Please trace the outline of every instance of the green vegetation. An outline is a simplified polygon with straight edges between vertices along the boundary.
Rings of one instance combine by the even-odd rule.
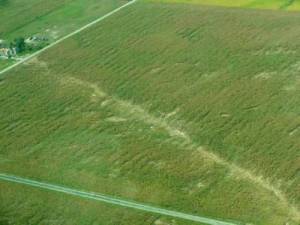
[[[299,225],[300,184],[299,169],[300,128],[300,84],[299,75],[300,69],[299,14],[280,11],[270,11],[218,8],[185,4],[151,3],[139,2],[113,16],[85,32],[65,41],[34,59],[6,74],[0,81],[0,171],[26,177],[96,192],[104,193],[189,213],[258,225]],[[6,215],[5,220],[17,224],[72,224],[76,221],[81,224],[159,224],[157,220],[167,220],[168,224],[192,224],[187,221],[172,222],[172,218],[164,218],[109,206],[64,195],[37,190],[27,187],[0,182],[0,189],[9,191],[0,192],[0,212]]]
[[[0,224],[3,225],[15,224],[13,225],[36,224],[55,224],[74,225],[74,224],[87,225],[93,224],[102,225],[131,224],[137,225],[154,224],[159,224],[158,221],[172,224],[172,218],[161,217],[156,215],[146,214],[135,210],[124,208],[112,207],[109,205],[70,196],[67,196],[63,194],[43,191],[29,187],[24,187],[9,183],[4,183],[0,182],[0,190],[6,190],[0,192],[0,200],[11,203],[5,207],[0,208]],[[176,225],[181,225],[186,224],[182,221],[176,221]],[[189,222],[189,225],[200,225],[202,224]]]
[[[41,0],[2,0],[0,3],[0,15],[1,21],[6,21],[0,23],[0,40],[5,40],[9,43],[14,41],[17,37],[23,37],[26,39],[33,36],[41,36],[46,37],[51,42],[73,31],[103,15],[115,8],[127,2],[126,0],[53,0],[49,1]],[[0,59],[0,68],[4,68],[8,63]],[[31,51],[44,47],[47,43],[41,43],[38,48],[31,48]]]
[[[195,4],[214,5],[218,6],[237,7],[254,8],[267,9],[275,9],[296,10],[300,10],[300,2],[297,0],[233,0],[181,0],[148,0],[146,1],[157,2],[179,3],[190,3]]]
[[[6,60],[0,61],[0,70],[2,70],[11,65],[14,63],[15,63],[15,61],[11,59]]]
[[[22,38],[16,38],[14,42],[15,43],[10,44],[13,45],[10,47],[14,47],[16,48],[18,52],[22,52],[26,50],[26,46],[25,39],[21,37]]]
[[[41,0],[28,0],[24,1],[16,0],[6,0],[10,3],[1,7],[0,14],[1,20],[6,22],[0,24],[0,35],[1,39],[13,40],[15,38],[20,36],[27,37],[38,34],[48,34],[51,38],[55,39],[65,35],[92,21],[119,6],[127,2],[126,0],[53,0],[49,1]]]

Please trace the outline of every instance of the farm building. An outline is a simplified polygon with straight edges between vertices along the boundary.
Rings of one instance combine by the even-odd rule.
[[[1,48],[0,51],[0,57],[8,57],[15,56],[16,54],[16,48]]]
[[[25,43],[30,44],[36,43],[37,42],[48,41],[48,38],[44,37],[32,36],[28,38],[25,40]]]

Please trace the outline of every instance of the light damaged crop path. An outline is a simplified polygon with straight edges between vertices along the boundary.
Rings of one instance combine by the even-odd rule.
[[[197,152],[202,155],[206,158],[229,169],[233,176],[235,176],[239,179],[245,179],[250,181],[264,189],[270,192],[275,196],[276,196],[279,202],[290,211],[291,216],[300,221],[300,213],[296,206],[290,203],[283,192],[277,187],[273,185],[261,176],[257,176],[251,172],[225,160],[213,153],[205,150],[202,146],[198,146],[192,140],[186,132],[176,127],[169,124],[166,119],[153,116],[140,106],[139,105],[135,105],[130,102],[119,99],[113,96],[110,96],[98,87],[97,85],[87,82],[72,77],[68,77],[62,81],[65,85],[73,84],[92,90],[92,96],[102,99],[106,104],[115,104],[119,110],[123,113],[128,115],[133,118],[149,124],[155,127],[159,127],[164,130],[172,137],[176,138],[180,144],[187,148]]]
[[[45,181],[78,190],[87,190],[162,208],[204,217],[257,225],[298,225],[300,220],[299,212],[300,86],[299,75],[300,71],[299,14],[290,12],[236,9],[196,5],[138,1],[99,23],[56,44],[6,72],[0,81],[0,170],[2,174],[11,174],[34,181]],[[7,215],[7,221],[14,224],[22,224],[28,217],[32,224],[49,224],[48,219],[57,218],[56,224],[67,224],[79,220],[81,224],[190,225],[194,222],[124,208],[112,207],[92,201],[62,197],[59,193],[40,191],[27,185],[14,185],[9,182],[0,182],[0,203],[0,214]]]

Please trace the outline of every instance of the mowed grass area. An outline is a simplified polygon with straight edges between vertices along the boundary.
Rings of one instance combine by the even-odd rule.
[[[146,1],[158,2],[163,3],[161,2],[176,3],[187,3],[196,4],[213,5],[217,6],[236,7],[250,8],[267,9],[280,9],[293,11],[296,10],[300,10],[300,1],[296,0],[233,0],[235,1],[229,0],[148,0]]]
[[[86,190],[104,193],[189,213],[259,225],[299,224],[299,189],[300,105],[299,54],[300,44],[297,40],[300,34],[299,14],[276,11],[263,11],[221,8],[176,4],[166,4],[139,2],[97,25],[90,30],[64,42],[28,63],[9,72],[1,79],[0,88],[0,171]],[[22,224],[23,209],[28,217],[39,214],[44,208],[56,209],[58,194],[44,192],[40,195],[27,198],[23,189],[34,191],[28,187],[16,186],[1,182],[1,194],[0,209],[14,208],[23,195],[24,206],[7,215],[6,220]],[[102,212],[105,217],[96,220],[108,225],[113,216],[117,216],[123,211],[111,212],[110,207],[100,203],[68,204],[73,198],[62,196],[70,213],[60,216],[61,221],[72,221],[74,215],[92,225],[96,209],[77,216],[78,211],[90,204],[105,207]],[[155,220],[148,220],[149,214],[133,216],[116,224],[160,224]],[[170,224],[192,224],[188,221],[174,221],[170,218],[163,218]],[[43,213],[45,224],[49,218],[47,211]],[[42,204],[40,199],[47,199],[49,194],[50,200]],[[12,191],[7,195],[6,187],[11,187]]]
[[[22,37],[27,38],[36,35],[41,35],[47,37],[50,43],[94,20],[120,6],[128,2],[129,1],[124,0],[53,0],[49,1],[45,0],[0,0],[0,16],[1,20],[0,27],[0,40],[12,41],[17,38]],[[5,67],[8,65],[13,63],[13,61],[8,62],[7,60],[0,59],[0,69]]]

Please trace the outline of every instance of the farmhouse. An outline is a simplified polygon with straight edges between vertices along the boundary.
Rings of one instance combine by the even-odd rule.
[[[37,42],[48,41],[48,38],[44,37],[32,36],[28,38],[25,40],[25,43],[30,44],[36,43]]]
[[[3,57],[8,57],[15,56],[16,54],[16,48],[0,48],[0,56]]]
[[[1,48],[0,51],[0,56],[7,56],[9,51],[9,49],[7,48]]]

